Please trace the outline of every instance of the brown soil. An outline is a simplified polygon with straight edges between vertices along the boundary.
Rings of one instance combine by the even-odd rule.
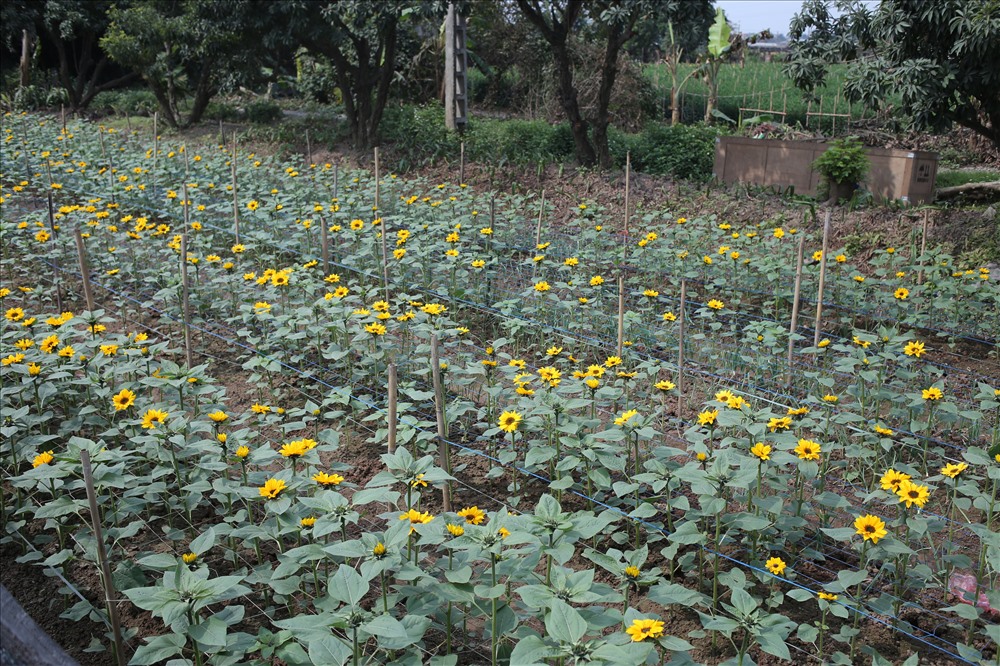
[[[41,627],[57,640],[83,666],[109,664],[111,654],[83,652],[95,636],[107,645],[104,625],[87,620],[76,622],[59,618],[65,598],[72,604],[77,599],[60,592],[63,584],[34,565],[15,562],[20,553],[14,543],[0,549],[0,579]],[[556,167],[549,167],[539,175],[535,169],[505,168],[500,175],[483,165],[466,165],[466,181],[485,188],[492,185],[498,189],[518,188],[535,192],[545,187],[547,199],[557,207],[556,224],[569,219],[580,200],[597,200],[611,206],[624,203],[624,175],[574,171],[558,172]],[[788,203],[776,196],[729,190],[720,199],[703,190],[692,189],[663,178],[635,175],[631,178],[631,197],[638,211],[677,205],[677,215],[719,214],[720,220],[749,223],[774,218],[788,211]],[[851,236],[870,234],[870,250],[882,243],[902,246],[908,242],[915,222],[895,211],[877,208],[854,212],[840,211],[831,246],[843,245]],[[464,466],[453,500],[455,508],[474,504],[490,511],[502,509],[501,499],[507,497],[509,477],[485,479],[490,466],[486,460],[476,455],[456,455],[452,464]],[[898,664],[916,650],[922,654],[921,663],[937,666],[954,662],[929,650],[901,640],[891,628],[870,621],[863,624],[862,642]],[[384,467],[379,457],[383,449],[365,442],[365,436],[345,434],[341,447],[332,458],[352,465],[349,482],[361,488]],[[256,391],[237,364],[214,361],[210,370],[226,388],[230,406],[240,411],[256,400]],[[930,241],[947,240],[961,247],[964,240],[951,234],[968,226],[981,215],[976,211],[948,209],[936,212]],[[74,584],[94,605],[101,606],[100,580],[95,569],[83,562],[69,565]],[[162,622],[123,603],[123,625],[136,630],[139,637],[163,633]],[[667,633],[683,637],[701,625],[692,611],[666,611]],[[978,347],[960,350],[980,358],[962,359],[962,367],[998,376],[997,366]],[[708,638],[693,641],[698,649],[691,655],[695,660],[714,664],[732,655],[731,649],[710,653]],[[798,622],[812,622],[819,619],[814,603],[783,608]],[[214,357],[233,359],[235,353],[224,342],[208,337],[203,342],[203,349]],[[431,181],[441,182],[458,178],[453,167],[441,164],[421,172]],[[539,484],[529,484],[522,494],[522,506],[532,506],[545,489]],[[436,513],[442,510],[438,493],[428,495],[422,508]],[[751,653],[758,664],[777,664],[782,662],[755,649]],[[565,508],[582,508],[582,499],[566,494],[564,501]],[[640,597],[636,602],[639,609],[659,612],[663,609]],[[920,627],[919,612],[913,611],[903,618]],[[834,618],[827,617],[833,634],[839,626]],[[340,157],[317,155],[319,161]],[[575,566],[589,566],[578,557]],[[831,644],[831,649],[844,649],[843,645]],[[949,235],[936,238],[939,229]]]

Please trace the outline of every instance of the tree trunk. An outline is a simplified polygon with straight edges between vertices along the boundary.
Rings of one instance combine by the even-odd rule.
[[[611,26],[608,31],[604,60],[602,65],[601,78],[597,101],[596,116],[594,120],[594,142],[600,167],[605,170],[613,165],[608,140],[609,108],[614,84],[618,71],[618,58],[621,48],[630,36],[632,21],[626,26]]]
[[[27,29],[22,30],[22,46],[20,62],[20,70],[19,87],[23,88],[30,85],[31,71],[31,63],[32,39]]]
[[[597,161],[597,157],[588,135],[588,124],[580,112],[577,92],[573,84],[572,65],[566,43],[553,46],[553,51],[557,64],[560,101],[569,122],[574,141],[577,158],[581,165],[586,167],[593,166]]]
[[[676,125],[680,123],[681,117],[681,110],[679,105],[680,91],[680,87],[673,87],[671,90],[671,125]]]

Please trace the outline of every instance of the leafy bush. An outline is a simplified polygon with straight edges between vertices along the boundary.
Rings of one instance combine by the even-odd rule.
[[[246,117],[249,122],[257,124],[269,124],[283,117],[283,112],[281,108],[277,103],[270,100],[259,100],[249,103],[246,107]]]
[[[152,92],[144,88],[142,89],[125,89],[104,91],[95,96],[91,104],[91,109],[100,114],[115,114],[135,116],[135,115],[150,116],[158,109],[158,104]]]
[[[654,175],[668,175],[676,178],[703,181],[711,178],[714,161],[715,142],[720,130],[703,124],[670,126],[666,124],[650,123],[638,134],[627,134],[612,132],[610,139],[612,154],[616,165],[625,166],[626,150],[631,152],[632,165],[635,170]]]
[[[218,102],[214,101],[209,103],[203,117],[208,120],[237,121],[241,119],[241,114],[238,108],[230,104],[223,102]]]
[[[863,146],[856,137],[847,137],[847,138],[835,140],[827,150],[813,163],[813,167],[830,182],[841,184],[859,183],[869,169],[870,163]]]
[[[466,141],[466,159],[484,162],[526,165],[542,162],[567,162],[574,158],[574,142],[568,123],[552,125],[543,120],[505,120],[482,118],[472,118],[463,136],[445,130],[443,109],[436,107],[414,107],[406,106],[389,110],[382,125],[382,135],[399,157],[401,170],[420,164],[458,157],[460,141]],[[631,151],[633,168],[646,173],[702,181],[710,178],[713,169],[715,140],[720,130],[704,125],[672,126],[650,123],[639,134],[627,134],[613,127],[609,131],[609,141],[615,165],[624,168],[627,152]]]

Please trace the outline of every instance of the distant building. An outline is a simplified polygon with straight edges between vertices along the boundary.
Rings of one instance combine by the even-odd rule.
[[[746,45],[750,52],[756,54],[765,62],[769,62],[777,55],[779,60],[790,51],[790,42],[758,42]]]

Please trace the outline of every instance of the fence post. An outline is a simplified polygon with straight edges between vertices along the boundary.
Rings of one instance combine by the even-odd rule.
[[[120,622],[117,610],[117,602],[114,584],[105,548],[100,521],[100,516],[91,466],[90,456],[88,450],[80,449],[81,463],[91,517],[91,521],[94,535],[97,544],[98,558],[105,595],[105,603],[112,628],[116,659],[118,666],[125,666],[124,648]]]
[[[94,311],[94,304],[90,280],[90,274],[82,234],[80,228],[76,226],[75,231],[75,237],[79,263],[82,279],[84,295],[89,313]]]
[[[814,347],[818,347],[820,341],[821,331],[821,322],[823,303],[823,297],[825,282],[825,269],[827,261],[827,253],[830,228],[831,212],[830,208],[827,208],[826,213],[823,232],[822,253],[820,264],[820,269],[814,332]]]
[[[792,364],[794,343],[793,338],[796,332],[800,304],[799,303],[802,273],[805,235],[803,234],[800,238],[798,247],[791,319],[789,330],[788,352],[787,353],[788,373],[786,385],[790,386],[792,375]]]
[[[431,338],[431,350],[432,378],[434,394],[437,429],[439,444],[439,464],[449,475],[451,474],[450,455],[447,439],[444,405],[444,398],[440,365],[438,336],[435,332]],[[442,491],[442,506],[444,512],[451,512],[451,489],[450,480],[444,484]]]

